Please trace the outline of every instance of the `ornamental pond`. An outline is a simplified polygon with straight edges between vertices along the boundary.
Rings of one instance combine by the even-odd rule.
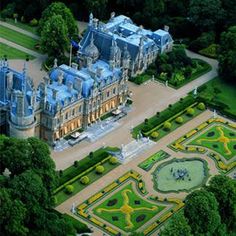
[[[200,186],[206,182],[208,174],[207,164],[204,160],[195,158],[193,159],[184,159],[180,160],[174,159],[170,161],[164,163],[157,167],[153,174],[153,179],[155,188],[159,191],[164,192],[172,192],[187,191]]]

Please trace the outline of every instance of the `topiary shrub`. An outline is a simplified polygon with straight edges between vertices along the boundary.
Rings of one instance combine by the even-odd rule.
[[[90,181],[89,177],[88,176],[84,176],[80,178],[80,182],[85,185],[87,185]]]
[[[156,139],[159,135],[160,134],[156,131],[155,131],[151,133],[151,138]]]
[[[113,165],[114,165],[118,163],[118,161],[116,157],[112,156],[111,158],[110,156],[109,163]]]
[[[183,118],[180,116],[175,119],[176,123],[181,124],[183,123]]]
[[[73,193],[74,189],[75,188],[71,185],[67,185],[65,188],[65,192],[68,194],[69,194]]]
[[[37,18],[36,20],[35,18],[31,20],[30,23],[31,26],[37,26],[38,24]]]
[[[96,170],[95,168],[97,174],[102,174],[105,170],[104,166],[100,165],[96,166]]]
[[[192,108],[188,108],[187,111],[187,115],[189,116],[193,116],[195,112],[196,111]]]
[[[205,110],[205,107],[206,109],[204,102],[203,104],[202,102],[198,104],[197,107],[199,110]]]
[[[168,131],[169,129],[170,131],[171,126],[172,126],[170,122],[169,121],[165,121],[164,124],[163,128],[164,126],[164,130]]]

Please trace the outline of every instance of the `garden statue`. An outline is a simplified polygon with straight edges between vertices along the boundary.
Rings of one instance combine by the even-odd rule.
[[[193,95],[196,96],[197,94],[197,88],[196,86],[193,92]]]
[[[75,212],[75,203],[72,204],[71,212],[74,214]]]
[[[167,88],[168,86],[168,80],[166,80],[165,85]]]

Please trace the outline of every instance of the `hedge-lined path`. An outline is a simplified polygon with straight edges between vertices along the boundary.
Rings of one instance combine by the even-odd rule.
[[[134,127],[143,122],[145,118],[149,118],[154,115],[157,111],[161,111],[165,109],[169,104],[173,104],[181,98],[185,96],[196,87],[198,87],[210,80],[214,78],[217,74],[218,67],[218,63],[215,59],[210,59],[192,52],[187,51],[188,55],[193,58],[198,58],[203,59],[209,63],[212,67],[211,71],[201,76],[197,79],[189,83],[177,90],[170,87],[167,87],[160,83],[150,81],[146,84],[140,86],[133,83],[129,82],[129,87],[133,94],[132,98],[134,102],[132,106],[132,111],[124,118],[120,120],[121,126],[117,129],[91,144],[87,142],[83,142],[71,148],[65,150],[61,152],[56,152],[52,151],[52,156],[56,164],[57,169],[64,169],[71,165],[75,160],[79,160],[83,158],[88,153],[92,150],[95,150],[99,148],[105,143],[105,145],[121,147],[121,144],[126,144],[131,142],[132,138],[130,132],[131,127]]]
[[[159,141],[150,149],[144,153],[127,163],[119,166],[103,177],[90,185],[76,195],[67,200],[56,208],[57,210],[61,212],[70,214],[70,210],[73,203],[78,205],[111,183],[124,174],[128,171],[132,169],[136,171],[142,175],[142,179],[144,180],[146,189],[149,191],[148,195],[156,195],[160,197],[167,198],[173,198],[184,199],[188,192],[172,193],[161,193],[154,190],[153,185],[152,177],[151,173],[155,170],[156,166],[164,162],[173,158],[188,158],[197,157],[206,160],[209,169],[209,173],[210,177],[219,174],[219,170],[216,166],[215,162],[211,158],[206,156],[206,154],[191,154],[179,152],[175,152],[166,146],[180,137],[188,131],[199,125],[213,116],[213,112],[207,110],[201,114],[190,121],[169,134],[164,137]],[[142,162],[147,158],[161,149],[172,155],[171,157],[156,163],[149,172],[147,172],[138,167],[138,164]],[[95,235],[101,235],[99,229],[98,231],[93,227],[95,230]]]
[[[32,38],[37,39],[35,40],[39,40],[41,38],[37,35],[33,34],[33,33],[18,27],[13,25],[6,22],[0,21],[0,25],[1,25],[13,30],[26,35],[31,37]]]

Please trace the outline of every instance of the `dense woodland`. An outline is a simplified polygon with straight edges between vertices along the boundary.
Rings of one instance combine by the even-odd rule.
[[[80,0],[60,1],[68,7],[66,10],[61,6],[54,7],[58,4],[53,4],[52,7],[47,7],[52,3],[57,1],[45,0],[27,1],[15,0],[3,0],[1,3],[1,16],[3,19],[9,17],[16,17],[20,20],[26,23],[32,21],[36,24],[39,22],[39,32],[42,37],[42,51],[48,52],[49,60],[58,55],[63,59],[64,52],[69,46],[68,34],[71,37],[77,35],[73,18],[84,21],[88,21],[88,14],[93,11],[94,16],[105,21],[109,19],[110,13],[114,11],[118,14],[123,14],[132,18],[137,25],[142,25],[147,28],[154,29],[162,28],[167,24],[170,28],[170,32],[173,36],[175,43],[180,43],[186,45],[189,49],[207,56],[219,59],[220,65],[220,75],[228,81],[235,83],[236,79],[236,61],[236,0],[153,0]],[[48,42],[48,38],[53,38],[58,40]],[[54,38],[47,32],[55,32]],[[49,19],[49,24],[44,23]],[[64,27],[63,21],[68,26]],[[60,40],[56,35],[61,35]],[[43,29],[43,25],[48,27]]]

